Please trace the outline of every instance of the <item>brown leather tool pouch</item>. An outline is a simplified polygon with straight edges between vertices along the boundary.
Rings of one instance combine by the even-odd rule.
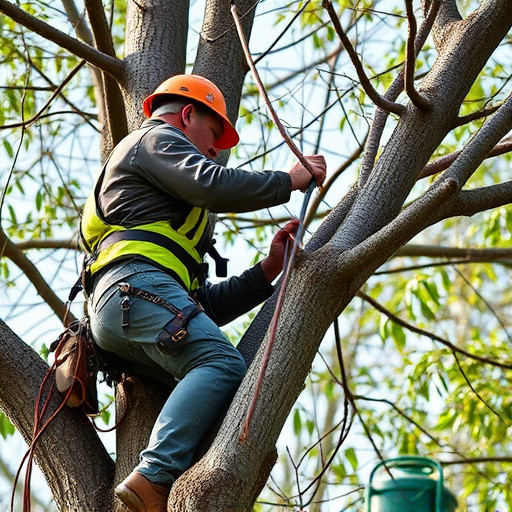
[[[80,407],[88,415],[98,415],[97,382],[98,365],[94,346],[87,323],[83,321],[77,321],[68,326],[50,348],[51,351],[55,351],[55,378],[57,389],[66,399],[66,404],[70,407]]]

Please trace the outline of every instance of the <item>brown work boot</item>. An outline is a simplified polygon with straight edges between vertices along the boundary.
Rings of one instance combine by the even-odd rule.
[[[152,483],[139,472],[133,471],[127,478],[116,487],[115,494],[128,508],[130,512],[167,512],[167,502],[171,485]]]

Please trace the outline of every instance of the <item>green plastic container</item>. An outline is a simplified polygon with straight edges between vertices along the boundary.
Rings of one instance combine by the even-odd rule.
[[[457,502],[453,494],[443,486],[443,472],[440,463],[427,458],[411,456],[406,456],[393,459],[388,459],[377,464],[371,473],[365,496],[366,512],[454,512],[457,507]],[[378,470],[380,474],[380,480],[374,484],[373,480]],[[385,475],[386,479],[381,478]]]

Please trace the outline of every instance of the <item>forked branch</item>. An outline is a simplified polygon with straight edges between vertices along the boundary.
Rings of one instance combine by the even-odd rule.
[[[376,106],[384,110],[400,115],[405,109],[404,105],[387,100],[377,92],[374,88],[365,72],[361,62],[352,44],[342,28],[338,17],[330,1],[328,0],[323,0],[323,6],[327,11],[333,23],[336,32],[340,38],[355,68],[361,84],[365,92],[370,98]]]

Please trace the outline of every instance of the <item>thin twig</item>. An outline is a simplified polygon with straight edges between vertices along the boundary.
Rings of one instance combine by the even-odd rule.
[[[471,390],[476,396],[491,412],[495,414],[498,418],[504,425],[509,426],[503,419],[499,413],[490,405],[489,405],[475,389],[464,371],[461,366],[460,362],[457,355],[455,351],[451,351],[454,357],[459,370]]]
[[[290,21],[277,37],[272,43],[262,54],[258,56],[258,58],[254,60],[255,65],[267,55],[268,55],[286,33],[293,24],[298,17],[302,14],[309,4],[311,0],[308,0],[300,10],[294,15]],[[293,44],[296,44],[295,40]]]
[[[504,322],[499,316],[495,310],[492,306],[482,294],[469,280],[462,272],[455,268],[454,270],[465,283],[468,287],[472,289],[476,296],[482,301],[504,331],[508,340],[512,345],[512,339]]]
[[[381,140],[389,113],[381,109],[377,109],[375,115],[368,137],[368,141],[365,147],[364,155],[361,167],[359,183],[361,187],[367,181],[374,167],[380,145]],[[441,0],[434,0],[430,6],[427,16],[420,26],[415,43],[415,53],[418,55],[431,31],[438,12]],[[395,101],[403,90],[404,86],[404,70],[402,69],[389,88],[386,92],[384,96],[388,101]]]
[[[124,71],[124,63],[120,59],[114,58],[101,52],[94,48],[73,38],[61,31],[29,14],[8,0],[0,0],[0,12],[8,16],[16,22],[40,35],[44,38],[53,42],[80,58],[97,67],[106,73],[116,78],[120,77]]]
[[[416,50],[415,45],[417,29],[417,25],[415,16],[413,10],[412,0],[406,0],[406,9],[409,25],[409,31],[406,49],[405,74],[405,89],[413,104],[418,108],[423,110],[430,108],[430,104],[428,100],[417,91],[414,85],[414,74],[416,58]]]
[[[420,424],[407,414],[395,404],[390,400],[382,398],[374,398],[361,395],[354,395],[354,399],[358,400],[374,402],[383,403],[387,404],[395,410],[402,417],[413,425],[422,433],[441,448],[444,448],[446,445],[436,438],[431,434]]]
[[[469,123],[476,120],[482,119],[488,116],[493,114],[501,107],[502,103],[489,107],[484,108],[480,110],[464,116],[458,117],[453,124],[452,129]]]
[[[460,150],[438,158],[428,163],[419,174],[418,179],[421,179],[438,173],[448,168],[459,156],[462,150]],[[498,143],[489,153],[486,158],[491,158],[512,151],[512,138],[507,138]]]
[[[342,377],[342,382],[337,381],[342,385],[344,392],[344,415],[339,437],[336,445],[328,460],[323,466],[320,472],[316,475],[314,480],[304,489],[304,493],[308,491],[315,483],[315,481],[320,480],[323,475],[331,465],[333,461],[347,437],[351,429],[353,423],[354,415],[350,419],[350,423],[347,425],[349,417],[349,403],[357,412],[357,408],[355,405],[354,397],[348,387],[348,382],[342,355],[341,343],[338,319],[337,317],[334,322],[334,326],[338,363],[339,364]]]
[[[377,106],[382,109],[400,115],[404,112],[405,108],[403,105],[387,100],[376,91],[371,83],[364,70],[360,60],[352,44],[342,28],[338,17],[333,7],[331,2],[327,0],[323,0],[323,6],[327,11],[334,25],[335,30],[340,38],[355,68],[363,89],[373,102]]]
[[[349,387],[348,380],[343,362],[341,342],[339,331],[338,320],[336,319],[334,323],[336,336],[335,337],[337,355],[340,366],[343,389],[347,398],[359,419],[368,439],[373,447],[375,452],[380,460],[384,460],[383,457],[374,440],[370,430],[363,419],[358,407],[357,407],[355,398]]]
[[[61,92],[84,65],[85,65],[86,61],[82,60],[68,75],[59,85],[41,109],[30,119],[19,123],[15,123],[7,125],[0,126],[0,130],[17,128],[22,127],[26,127],[32,124],[39,119],[42,115],[49,107],[54,99],[59,96]]]
[[[467,351],[456,346],[449,341],[436,335],[436,334],[421,329],[405,321],[385,308],[374,299],[360,290],[356,295],[370,304],[378,311],[385,315],[395,323],[411,331],[424,336],[441,343],[451,350],[452,352],[456,352],[478,361],[504,369],[512,369],[512,362],[504,363],[488,358],[467,352]]]
[[[246,39],[240,21],[236,6],[233,2],[231,6],[231,11],[240,40],[246,59],[254,78],[259,92],[264,99],[273,120],[281,135],[290,149],[304,167],[315,177],[315,175],[308,161],[292,140],[281,122],[272,106],[265,89],[262,83],[250,53]]]

